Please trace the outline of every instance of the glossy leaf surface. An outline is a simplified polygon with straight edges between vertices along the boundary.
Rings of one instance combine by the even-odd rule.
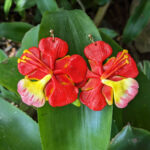
[[[54,11],[58,9],[58,8],[57,4],[55,0],[37,0],[37,5],[42,14],[47,11]]]
[[[14,106],[7,102],[1,98],[0,99],[0,149],[3,150],[41,150],[41,145],[39,132],[37,123],[31,119],[31,118]]]
[[[149,150],[150,148],[150,132],[147,131],[139,128],[134,128],[129,125],[128,125],[122,129],[122,131],[117,134],[114,139],[112,139],[110,146],[108,150]]]

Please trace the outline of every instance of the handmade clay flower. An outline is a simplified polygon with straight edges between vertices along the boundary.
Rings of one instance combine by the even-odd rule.
[[[78,55],[66,55],[68,51],[68,47],[67,43],[59,38],[47,37],[49,38],[44,38],[40,40],[38,48],[36,47],[28,48],[30,49],[24,51],[20,59],[18,59],[18,66],[19,72],[25,76],[25,79],[20,80],[18,84],[18,91],[21,96],[23,102],[29,105],[32,105],[38,107],[44,106],[45,100],[48,100],[50,105],[54,107],[59,106],[63,106],[74,102],[77,98],[78,93],[78,89],[75,84],[81,82],[85,77],[87,69],[86,63],[82,57]]]
[[[136,64],[132,57],[129,55],[127,50],[123,50],[123,51],[118,53],[117,56],[118,57],[114,57],[110,58],[103,66],[103,61],[107,59],[112,53],[112,49],[109,45],[102,41],[97,41],[87,46],[84,50],[85,55],[88,59],[91,67],[91,71],[87,70],[87,76],[86,76],[88,80],[86,84],[82,87],[82,91],[80,94],[80,101],[91,109],[96,111],[99,110],[103,109],[106,105],[108,102],[108,105],[112,105],[114,96],[114,100],[117,107],[122,108],[126,107],[131,100],[135,97],[138,92],[138,87],[139,87],[137,82],[134,78],[138,75],[138,72]]]

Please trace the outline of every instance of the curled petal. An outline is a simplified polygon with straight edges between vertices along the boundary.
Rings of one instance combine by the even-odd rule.
[[[22,101],[28,105],[32,105],[36,107],[42,107],[44,105],[45,101],[45,96],[43,90],[48,81],[50,80],[51,76],[52,75],[49,75],[45,76],[42,80],[36,81],[31,81],[28,79],[23,79],[19,81],[18,86],[18,92],[20,95],[22,99]]]
[[[57,75],[56,79],[54,76],[52,79],[53,85],[53,89],[49,97],[49,101],[50,105],[54,107],[65,106],[65,105],[73,103],[77,98],[78,92],[78,88],[73,85],[65,75]]]
[[[67,54],[68,50],[68,46],[66,42],[59,38],[55,37],[55,39],[54,41],[52,37],[46,37],[48,38],[44,38],[40,40],[39,44],[39,48],[42,53],[41,54],[41,59],[52,69],[54,68],[54,64],[56,59],[63,57]]]
[[[102,84],[99,86],[98,86],[95,88],[91,90],[86,91],[82,91],[80,94],[80,99],[82,103],[91,109],[95,111],[99,111],[103,109],[106,105],[106,102],[104,97],[101,91],[102,89]]]
[[[83,81],[86,75],[87,70],[87,66],[86,63],[83,58],[79,55],[74,55],[70,56],[67,56],[63,58],[56,61],[55,68],[55,72],[53,72],[57,74],[57,70],[58,72],[59,73],[67,74],[71,79],[74,83],[78,83]]]
[[[122,108],[126,107],[131,100],[133,100],[136,95],[137,95],[139,86],[136,80],[135,80],[131,78],[125,78],[127,79],[123,79],[119,81],[104,80],[102,81],[104,84],[109,86],[113,88],[115,103],[117,107]]]

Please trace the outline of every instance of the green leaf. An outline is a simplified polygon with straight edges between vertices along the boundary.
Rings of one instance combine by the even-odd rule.
[[[21,47],[17,53],[17,55],[15,56],[20,57],[21,56],[24,50],[34,46],[38,46],[38,39],[39,29],[39,25],[37,26],[32,28],[27,32],[23,38],[21,45]]]
[[[146,25],[148,22],[150,18],[150,1],[148,0],[141,0],[140,3],[135,10],[133,14],[134,15],[131,15],[124,29],[123,34],[123,41],[124,43],[128,43],[135,39],[140,33]]]
[[[14,0],[16,5],[15,11],[21,12],[24,11],[24,10],[32,7],[36,4],[36,0]]]
[[[7,16],[9,12],[12,5],[12,0],[5,0],[4,5],[4,11],[6,15]]]
[[[58,8],[57,4],[55,0],[37,0],[37,5],[42,14],[47,11],[54,11],[58,10]]]
[[[143,63],[140,63],[141,70],[142,70],[145,75],[146,75],[149,80],[150,80],[150,61],[146,60],[144,60]]]
[[[0,61],[1,63],[4,59],[8,58],[4,51],[0,49]]]
[[[20,42],[22,39],[24,35],[24,34],[33,26],[27,23],[21,22],[13,22],[9,23],[3,22],[4,23],[0,23],[0,37],[4,37],[10,39],[14,41]]]
[[[53,149],[54,150],[106,150],[110,139],[111,125],[112,119],[112,107],[108,106],[101,111],[93,111],[86,107],[87,106],[82,106],[78,108],[72,105],[73,104],[64,107],[56,108],[52,108],[47,102],[46,105],[38,110],[38,117],[43,148],[43,150]],[[41,23],[40,30],[39,34],[40,38],[49,36],[49,30],[54,28],[55,37],[58,37],[64,40],[68,43],[71,54],[75,53],[83,55],[83,51],[84,47],[88,45],[90,42],[88,38],[88,34],[92,34],[95,40],[102,40],[97,29],[93,23],[90,19],[86,14],[79,10],[75,10],[73,11],[62,11],[50,13],[45,13]]]
[[[112,141],[108,150],[149,150],[150,148],[150,132],[147,131],[139,128],[134,128],[129,125],[127,125],[127,126],[123,128],[121,132],[116,135],[116,136]]]
[[[18,58],[15,57],[7,59],[0,63],[0,85],[4,86],[6,88],[11,91],[16,93],[17,95],[17,84],[20,79],[24,77],[18,72],[17,65],[17,59]]]
[[[107,28],[100,28],[99,30],[104,33],[111,38],[116,38],[114,37],[118,36],[118,33],[111,29]]]
[[[31,118],[14,106],[7,102],[1,98],[0,99],[0,149],[3,150],[41,150],[41,148],[40,137],[37,123],[31,119]]]
[[[110,137],[111,116],[112,112],[112,107],[107,106],[106,108],[101,111],[93,111],[84,106],[78,108],[72,105],[69,105],[64,107],[56,108],[52,108],[47,102],[46,105],[42,108],[38,109],[38,115],[40,130],[43,148],[43,150],[53,149],[54,150],[92,150],[90,149],[97,150],[106,150],[108,146]]]

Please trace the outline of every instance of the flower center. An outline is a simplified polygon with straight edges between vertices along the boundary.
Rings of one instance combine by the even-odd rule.
[[[116,61],[114,61],[112,66],[102,74],[101,79],[102,80],[109,78],[111,75],[126,65],[129,64],[129,60],[128,57],[129,59],[128,52],[127,50],[123,50],[123,51],[119,57],[114,60]]]

